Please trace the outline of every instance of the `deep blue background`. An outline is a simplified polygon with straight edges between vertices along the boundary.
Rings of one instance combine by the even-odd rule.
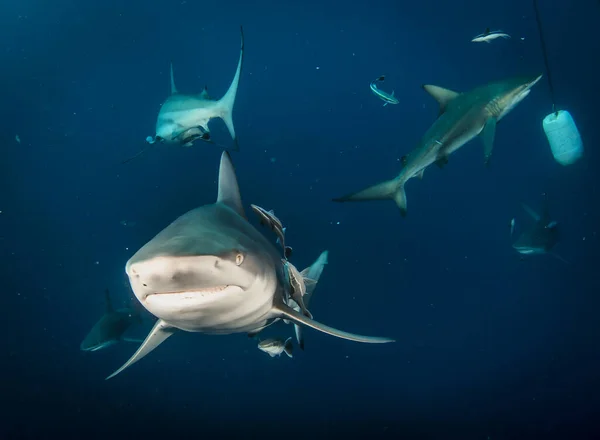
[[[0,232],[2,337],[0,341],[0,438],[142,438],[209,438],[231,434],[312,438],[345,433],[357,438],[593,438],[600,406],[598,232],[598,89],[600,41],[596,33],[600,7],[594,0],[540,1],[558,105],[574,115],[586,147],[584,160],[565,168],[553,161],[540,121],[552,109],[546,77],[497,129],[492,168],[484,168],[481,141],[476,139],[453,156],[444,171],[434,167],[407,185],[409,217],[402,219],[394,203],[334,204],[330,199],[396,175],[400,156],[411,150],[437,115],[437,103],[419,87],[426,82],[460,91],[512,75],[543,73],[544,67],[532,5],[527,1],[301,1],[57,1],[5,0],[0,7],[0,142]],[[103,290],[110,287],[116,304],[127,304],[131,297],[124,272],[126,259],[181,213],[215,199],[219,148],[199,144],[190,149],[158,147],[125,166],[119,162],[137,152],[154,129],[156,115],[169,90],[168,65],[172,59],[179,90],[198,93],[206,83],[212,95],[220,98],[229,84],[237,62],[240,23],[246,34],[246,57],[233,117],[242,149],[233,155],[244,202],[272,208],[288,227],[288,243],[295,247],[293,262],[302,269],[327,248],[331,254],[311,307],[317,320],[357,333],[396,337],[396,344],[377,346],[350,343],[306,329],[306,350],[293,358],[270,359],[244,335],[214,336],[181,333],[113,380],[103,381],[135,351],[131,343],[94,353],[80,353],[79,342],[103,311]],[[527,220],[519,202],[539,207],[543,191],[549,194],[551,212],[561,225],[564,239],[556,249],[571,265],[548,256],[521,261],[510,246],[508,223],[515,216],[519,225]],[[386,73],[385,91],[394,89],[401,105],[385,107],[368,89],[369,81]],[[504,29],[513,39],[478,45],[469,40],[487,27]],[[225,143],[230,141],[221,121],[212,122],[214,136]],[[293,330],[282,324],[268,334],[285,336]]]

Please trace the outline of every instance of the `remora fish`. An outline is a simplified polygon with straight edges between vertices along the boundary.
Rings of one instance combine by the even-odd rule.
[[[386,106],[388,104],[397,104],[399,103],[398,99],[394,95],[394,91],[390,94],[387,93],[381,90],[377,87],[377,83],[385,81],[385,76],[383,75],[373,80],[370,84],[370,89],[374,94],[385,102],[382,106]]]
[[[310,319],[288,307],[284,301],[285,289],[283,268],[277,248],[249,223],[245,214],[234,169],[228,151],[223,151],[220,164],[217,202],[193,209],[179,217],[136,252],[127,262],[126,271],[133,291],[140,302],[158,320],[140,347],[126,363],[106,379],[110,379],[145,356],[178,330],[216,334],[250,333],[259,331],[275,321],[284,318],[296,324],[301,324],[340,338],[367,343],[389,343],[392,339],[357,335],[335,329]]]
[[[328,251],[323,251],[312,265],[304,269],[301,273],[303,275],[306,288],[306,293],[303,298],[305,308],[308,309],[312,297],[317,284],[320,278],[324,268],[324,265],[328,263]],[[296,324],[294,324],[295,333],[299,346],[303,350],[304,348],[304,340],[302,332],[302,327]],[[298,312],[300,312],[301,308],[291,297],[288,301],[288,305]],[[285,324],[290,322],[284,319]]]
[[[559,234],[558,223],[551,219],[548,208],[548,203],[546,197],[544,196],[543,210],[541,215],[525,204],[522,204],[523,208],[534,220],[534,224],[528,229],[521,233],[512,246],[519,253],[523,255],[531,255],[550,254],[563,262],[568,263],[566,260],[551,250],[559,242]]]
[[[163,104],[160,109],[156,124],[156,133],[154,138],[150,137],[146,138],[148,143],[160,142],[185,146],[191,146],[196,139],[210,140],[210,131],[208,125],[209,121],[214,118],[222,118],[234,142],[234,149],[238,150],[238,142],[233,123],[232,114],[236,96],[243,62],[244,46],[243,30],[240,26],[241,36],[241,44],[239,60],[235,75],[225,95],[219,100],[214,100],[209,97],[206,86],[199,95],[188,95],[179,93],[175,85],[172,63],[170,68],[171,86],[171,94]]]
[[[294,265],[285,259],[281,259],[284,266],[284,272],[286,283],[289,287],[290,297],[300,308],[303,314],[311,319],[312,316],[304,304],[303,298],[307,290],[307,284],[314,283],[313,280],[306,279],[304,271],[301,274]]]
[[[258,347],[262,352],[268,353],[271,357],[280,356],[284,351],[288,357],[292,358],[293,346],[292,341],[291,343],[292,338],[290,337],[284,341],[278,338],[270,338],[259,342]]]
[[[141,340],[128,338],[124,338],[123,335],[133,324],[141,322],[141,318],[138,312],[131,308],[124,308],[115,310],[112,305],[108,289],[105,291],[106,305],[105,313],[93,327],[80,344],[81,351],[96,351],[115,344],[121,341],[141,343]]]
[[[476,36],[470,41],[475,42],[484,42],[489,43],[493,40],[499,38],[508,39],[512,38],[509,35],[500,30],[496,31],[492,31],[488,28],[486,28],[485,32]]]
[[[261,207],[251,203],[251,208],[257,215],[259,219],[261,225],[266,225],[276,234],[278,239],[277,242],[281,244],[284,252],[284,256],[286,259],[290,257],[292,251],[291,247],[287,247],[285,244],[285,232],[286,228],[284,228],[281,222],[275,215],[273,210],[268,211]]]
[[[488,164],[491,156],[496,128],[496,124],[530,93],[530,88],[539,81],[542,75],[531,78],[515,78],[491,83],[464,93],[459,93],[431,85],[422,86],[440,103],[440,116],[427,131],[415,149],[402,159],[403,168],[396,178],[375,185],[361,191],[349,194],[332,200],[338,202],[394,199],[403,217],[407,213],[407,201],[404,187],[407,181],[414,177],[422,178],[425,168],[435,163],[442,168],[448,161],[448,156],[481,133],[484,146],[485,163]]]

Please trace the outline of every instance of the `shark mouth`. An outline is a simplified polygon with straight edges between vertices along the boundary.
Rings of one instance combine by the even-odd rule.
[[[160,297],[165,298],[167,297],[175,299],[175,298],[184,300],[189,299],[189,300],[203,298],[207,298],[226,293],[242,292],[241,286],[231,285],[221,285],[219,286],[214,286],[203,288],[194,288],[193,290],[189,290],[166,292],[156,292],[146,295],[145,299],[150,302],[153,298]]]
[[[518,253],[526,255],[536,254],[540,254],[545,252],[544,251],[540,249],[535,248],[519,247],[515,247],[515,249]]]

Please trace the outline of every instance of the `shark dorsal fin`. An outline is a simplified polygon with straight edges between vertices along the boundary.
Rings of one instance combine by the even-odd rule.
[[[543,193],[542,208],[541,220],[546,224],[549,224],[552,220],[550,215],[548,198],[546,193]]]
[[[105,300],[106,306],[105,304],[106,313],[110,313],[114,311],[110,296],[109,289],[105,289]]]
[[[440,105],[440,114],[444,113],[449,102],[456,98],[460,94],[454,91],[437,86],[433,85],[423,85],[424,90],[430,94]]]
[[[536,222],[540,221],[541,218],[539,214],[526,204],[522,203],[522,205],[524,209]]]
[[[238,184],[235,172],[229,153],[225,150],[222,154],[221,159],[219,173],[218,192],[217,203],[221,203],[227,205],[244,218],[246,218],[242,203]]]
[[[173,66],[171,61],[170,68],[170,74],[171,90],[171,94],[177,94],[178,92],[175,84],[173,70]]]
[[[490,29],[489,27],[485,29],[484,34],[485,35],[489,35],[490,33]]]
[[[207,86],[205,86],[203,90],[200,94],[199,96],[201,99],[210,100],[210,97],[207,90]]]

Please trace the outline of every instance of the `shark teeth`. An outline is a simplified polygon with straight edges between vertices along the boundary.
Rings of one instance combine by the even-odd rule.
[[[228,289],[232,285],[222,285],[220,286],[214,286],[203,288],[196,288],[191,291],[183,291],[163,292],[157,293],[157,292],[147,295],[147,297],[153,296],[166,295],[182,295],[191,297],[199,294],[201,296],[217,294],[222,292]]]

